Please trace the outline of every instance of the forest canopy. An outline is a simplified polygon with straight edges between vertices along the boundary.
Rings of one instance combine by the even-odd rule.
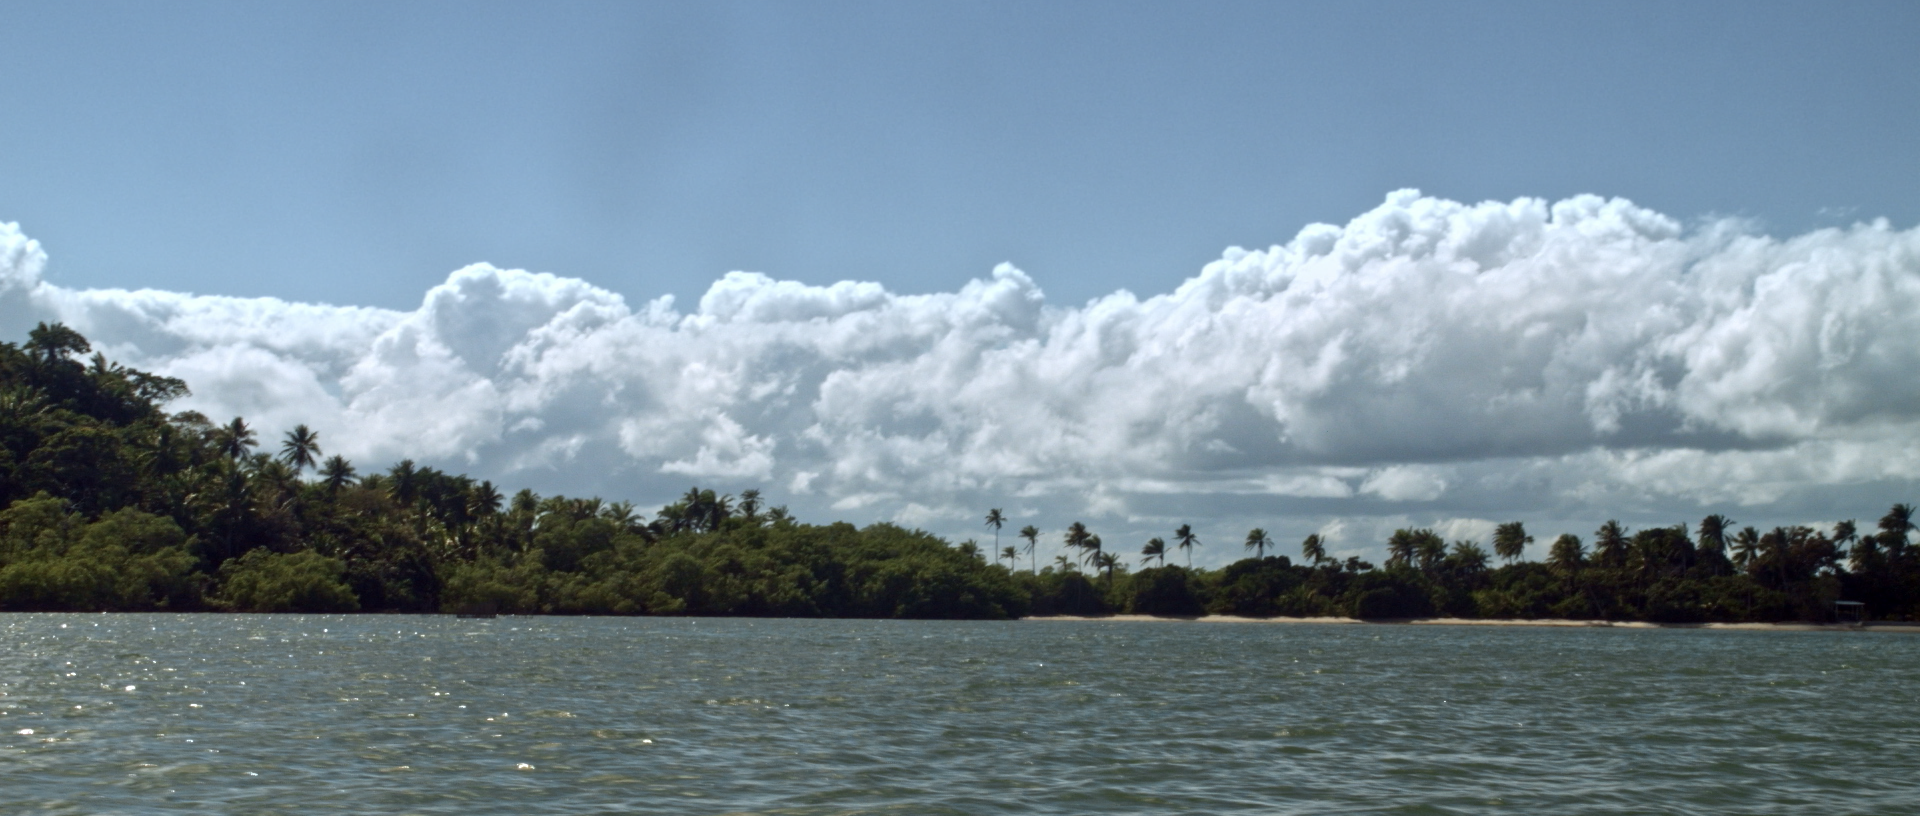
[[[1168,554],[1202,545],[1187,525],[1141,546],[1138,569],[1078,521],[1064,534],[1068,555],[1042,567],[1033,556],[1040,533],[1030,525],[1019,531],[1024,547],[997,547],[1007,517],[995,508],[985,516],[997,544],[990,549],[892,525],[806,524],[747,489],[737,497],[695,487],[648,518],[629,503],[501,490],[493,484],[404,461],[364,474],[304,425],[267,441],[240,416],[218,423],[194,412],[167,413],[167,404],[189,393],[186,382],[113,364],[68,326],[40,324],[23,343],[0,346],[0,610],[350,611],[947,618],[991,619],[1050,614],[1246,615],[1628,619],[1665,621],[1828,620],[1840,599],[1860,601],[1871,619],[1910,619],[1920,614],[1920,563],[1910,505],[1896,505],[1867,533],[1850,522],[1759,531],[1715,513],[1697,524],[1630,531],[1608,520],[1588,542],[1566,535],[1549,545],[1546,563],[1522,559],[1529,537],[1520,521],[1500,525],[1491,543],[1447,541],[1429,529],[1402,529],[1389,540],[1384,565],[1330,559],[1316,536],[1300,543],[1300,562],[1266,552],[1278,545],[1257,528],[1244,541],[1252,556],[1215,571],[1165,564]]]

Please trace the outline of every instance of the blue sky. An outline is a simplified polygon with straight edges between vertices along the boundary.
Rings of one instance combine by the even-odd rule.
[[[1591,193],[1624,197],[1677,218],[1741,215],[1781,233],[1881,216],[1910,227],[1919,216],[1920,7],[1910,3],[950,3],[8,3],[0,72],[9,77],[0,146],[0,215],[51,246],[57,278],[72,285],[138,287],[409,308],[451,269],[477,261],[583,277],[633,298],[696,297],[714,277],[739,268],[817,284],[855,277],[909,292],[948,290],[1006,260],[1033,274],[1054,301],[1077,302],[1124,287],[1141,294],[1168,291],[1227,246],[1281,244],[1310,221],[1344,221],[1402,186],[1461,201]]]
[[[1284,542],[1318,530],[1341,552],[1370,554],[1393,526],[1428,523],[1469,538],[1508,518],[1584,535],[1604,517],[1664,525],[1724,510],[1747,524],[1874,516],[1920,489],[1920,243],[1920,6],[1912,3],[955,3],[949,4],[1,3],[0,329],[11,338],[41,319],[72,323],[118,359],[189,379],[197,393],[181,407],[251,418],[270,437],[301,421],[368,470],[405,456],[516,486],[594,493],[654,506],[697,482],[735,491],[756,486],[810,518],[889,519],[957,536],[976,534],[985,506],[1051,531],[1079,518],[1123,542],[1192,521],[1218,542],[1261,524]]]

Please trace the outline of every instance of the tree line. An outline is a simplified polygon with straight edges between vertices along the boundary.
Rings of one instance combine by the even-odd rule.
[[[1263,528],[1250,529],[1242,544],[1251,556],[1214,571],[1167,564],[1168,542],[1156,536],[1144,543],[1135,573],[1080,522],[1069,526],[1061,540],[1067,551],[1045,568],[1026,568],[1036,614],[1113,614],[1285,616],[1346,616],[1374,619],[1434,617],[1633,620],[1663,622],[1721,622],[1832,621],[1839,601],[1859,602],[1865,620],[1910,620],[1920,617],[1920,548],[1914,547],[1914,508],[1896,503],[1868,534],[1844,520],[1826,530],[1804,525],[1756,529],[1715,513],[1704,518],[1692,534],[1686,524],[1631,531],[1612,519],[1599,526],[1589,543],[1570,533],[1555,538],[1543,563],[1524,559],[1533,538],[1519,521],[1496,525],[1489,549],[1470,539],[1450,542],[1430,528],[1399,529],[1386,541],[1388,557],[1379,568],[1357,557],[1334,559],[1317,533],[1300,542],[1300,561],[1266,552],[1276,544]],[[1199,543],[1189,524],[1178,527],[1172,538],[1188,555]],[[1037,530],[1022,529],[1029,557],[1037,544]],[[997,509],[986,516],[989,528],[1006,522]],[[1016,565],[1020,552],[1009,546],[999,556]]]
[[[1759,532],[1711,515],[1693,537],[1682,527],[1629,532],[1609,521],[1590,547],[1568,535],[1553,543],[1548,563],[1520,561],[1527,539],[1520,524],[1503,525],[1493,541],[1499,569],[1476,542],[1445,542],[1429,529],[1396,532],[1384,566],[1329,559],[1317,536],[1302,543],[1302,562],[1267,553],[1275,543],[1257,528],[1244,541],[1252,556],[1219,570],[1191,568],[1199,538],[1188,524],[1144,544],[1138,571],[1079,521],[1063,534],[1070,554],[1039,564],[1040,530],[1029,524],[1016,533],[1026,546],[1000,546],[1005,513],[990,511],[991,548],[890,525],[806,524],[749,489],[737,497],[695,487],[648,518],[628,502],[503,491],[491,483],[405,461],[365,474],[304,425],[266,442],[242,417],[218,423],[194,412],[168,413],[165,405],[188,394],[187,383],[111,363],[68,326],[40,324],[23,343],[0,346],[0,610],[350,611],[956,618],[1007,618],[1041,614],[1190,614],[1636,618],[1656,620],[1823,619],[1840,596],[1863,601],[1874,618],[1920,614],[1920,563],[1909,545],[1912,509],[1899,505],[1867,536],[1846,522],[1825,533],[1803,526]],[[1185,566],[1165,564],[1174,549],[1185,554]]]

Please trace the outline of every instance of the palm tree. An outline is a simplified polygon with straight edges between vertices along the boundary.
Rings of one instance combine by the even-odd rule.
[[[999,536],[1001,528],[1005,524],[1006,519],[1001,510],[993,507],[985,517],[985,526],[991,527],[995,533],[995,541],[994,546],[997,551],[999,547]]]
[[[218,444],[221,452],[236,462],[244,458],[257,443],[256,433],[250,429],[241,417],[236,417],[227,425],[222,427],[217,433]]]
[[[1447,547],[1443,538],[1430,529],[1422,529],[1414,532],[1415,544],[1415,553],[1418,558],[1420,568],[1423,572],[1432,573],[1441,565],[1447,554]]]
[[[262,453],[255,462],[256,484],[271,487],[275,505],[284,507],[296,499],[299,482],[297,473],[284,463],[275,460]]]
[[[1396,530],[1391,536],[1387,544],[1389,555],[1387,561],[1388,566],[1401,565],[1410,565],[1415,554],[1416,542],[1414,531],[1404,528]]]
[[[1728,536],[1735,522],[1726,516],[1719,514],[1713,514],[1702,519],[1699,528],[1700,549],[1724,555],[1728,542]]]
[[[1516,562],[1523,556],[1526,545],[1533,543],[1533,538],[1526,533],[1522,522],[1516,521],[1498,525],[1493,538],[1494,551],[1497,556],[1510,563]]]
[[[1733,559],[1736,565],[1744,569],[1756,562],[1760,554],[1760,535],[1756,528],[1749,526],[1742,529],[1733,539]]]
[[[1113,579],[1113,572],[1120,562],[1119,557],[1113,552],[1096,552],[1092,562],[1096,568],[1104,570],[1108,585],[1111,586]]]
[[[715,495],[715,491],[709,490],[702,490],[701,497],[706,513],[704,521],[705,527],[708,531],[718,531],[721,527],[723,522],[732,516],[733,508],[733,497],[729,495]]]
[[[316,457],[322,453],[317,440],[318,435],[303,424],[298,424],[294,429],[286,434],[279,459],[292,467],[296,474],[316,465]]]
[[[490,518],[499,512],[503,497],[490,481],[482,481],[469,495],[469,511],[471,515],[480,518]]]
[[[1857,574],[1870,572],[1878,569],[1881,563],[1881,559],[1878,543],[1878,537],[1874,535],[1857,536],[1851,549],[1850,556],[1850,570]]]
[[[1452,546],[1452,551],[1446,558],[1447,565],[1457,574],[1466,575],[1477,574],[1486,571],[1488,559],[1487,552],[1472,541],[1456,541]]]
[[[1909,534],[1916,528],[1913,519],[1915,510],[1912,505],[1902,503],[1893,505],[1888,514],[1879,521],[1880,537],[1881,545],[1891,557],[1898,559],[1904,555],[1908,542]]]
[[[1551,547],[1549,555],[1550,564],[1558,571],[1570,575],[1578,570],[1585,560],[1584,547],[1579,537],[1572,534],[1562,534],[1555,541]]]
[[[1035,553],[1040,532],[1034,525],[1025,525],[1019,533],[1020,537],[1025,538],[1028,542],[1024,550],[1030,557],[1030,563],[1033,573],[1037,576],[1037,563]]]
[[[1166,542],[1158,537],[1148,539],[1141,552],[1143,557],[1142,562],[1143,567],[1150,561],[1157,560],[1163,565],[1166,552]]]
[[[1846,520],[1836,523],[1831,539],[1836,545],[1844,547],[1858,538],[1857,524],[1852,520]]]
[[[1628,540],[1624,529],[1617,520],[1608,520],[1595,533],[1595,558],[1605,566],[1612,567],[1624,567],[1628,550]]]
[[[389,470],[390,490],[394,498],[403,505],[411,506],[417,493],[418,485],[418,472],[413,461],[409,459],[404,459]]]
[[[760,490],[756,489],[743,490],[739,498],[738,509],[742,517],[750,521],[756,520],[762,503]]]
[[[1183,523],[1174,533],[1178,548],[1186,552],[1187,558],[1187,567],[1191,570],[1191,550],[1200,545],[1200,541],[1189,525]]]
[[[1096,566],[1106,554],[1103,550],[1103,543],[1100,537],[1094,534],[1088,534],[1083,546],[1088,563]]]
[[[1316,533],[1308,536],[1302,541],[1302,554],[1304,559],[1316,566],[1327,560],[1327,556],[1324,544],[1320,536]]]
[[[1790,556],[1793,550],[1792,546],[1796,539],[1795,532],[1784,527],[1778,527],[1761,537],[1761,556],[1763,567],[1771,567],[1776,582],[1784,584]]]
[[[341,456],[335,455],[328,458],[321,467],[321,475],[330,495],[336,493],[342,488],[351,483],[355,475],[355,470],[349,462]]]
[[[1090,534],[1082,522],[1074,521],[1063,535],[1063,542],[1069,550],[1085,551]]]
[[[42,322],[29,332],[29,339],[24,345],[31,360],[44,366],[76,354],[84,354],[91,350],[90,343],[78,332],[58,322],[50,324]]]
[[[1246,535],[1245,548],[1256,550],[1256,558],[1264,558],[1264,548],[1272,543],[1266,532],[1261,528],[1254,528]]]
[[[607,505],[599,510],[599,517],[613,523],[622,531],[630,531],[639,527],[639,516],[636,512],[634,505],[628,501],[619,501]]]
[[[1017,568],[1017,557],[1018,553],[1014,546],[1008,546],[1001,550],[1000,555],[1009,562],[1010,568]]]

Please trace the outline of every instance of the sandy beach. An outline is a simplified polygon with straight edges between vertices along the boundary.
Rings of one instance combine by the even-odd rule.
[[[1069,622],[1170,622],[1195,623],[1310,624],[1394,625],[1437,626],[1496,626],[1635,629],[1703,629],[1761,631],[1818,631],[1920,633],[1920,622],[1871,622],[1863,625],[1804,622],[1769,623],[1660,623],[1637,621],[1542,619],[1479,619],[1437,618],[1368,620],[1346,617],[1285,617],[1259,618],[1225,615],[1211,615],[1195,617],[1168,617],[1132,614],[1105,616],[1037,616],[1020,619],[1032,622],[1064,621]]]

